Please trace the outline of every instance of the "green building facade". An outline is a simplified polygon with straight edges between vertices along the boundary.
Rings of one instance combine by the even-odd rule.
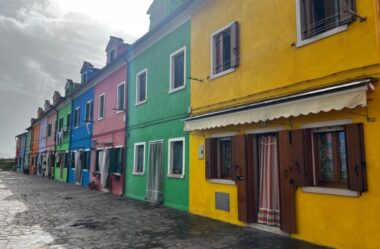
[[[190,71],[190,20],[178,17],[182,20],[173,19],[156,33],[144,36],[134,44],[133,54],[128,54],[128,115],[126,127],[127,144],[126,167],[126,178],[125,193],[127,197],[161,203],[166,206],[187,211],[189,204],[189,148],[188,133],[184,132],[184,120],[188,115],[190,99],[190,82],[188,78]]]
[[[69,165],[69,158],[70,160],[69,153],[70,134],[71,106],[71,101],[64,101],[61,106],[58,106],[57,122],[56,127],[58,127],[56,137],[56,162],[54,172],[54,179],[66,182],[67,180],[67,172]]]

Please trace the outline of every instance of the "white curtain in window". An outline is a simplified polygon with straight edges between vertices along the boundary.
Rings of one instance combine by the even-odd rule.
[[[157,203],[162,203],[163,199],[163,163],[162,159],[163,155],[163,146],[162,142],[156,142],[150,144],[149,153],[148,176],[146,194],[146,200]]]
[[[271,225],[280,225],[280,219],[279,184],[278,168],[277,137],[268,135],[260,137],[259,142],[259,164],[260,170],[259,203],[258,222],[261,223]]]
[[[109,172],[109,163],[110,151],[111,150],[107,149],[102,151],[99,153],[99,163],[100,161],[99,168],[101,176],[100,179],[103,190],[104,189],[108,187],[107,185],[107,181]]]
[[[82,167],[81,156],[82,152],[80,151],[76,151],[74,156],[75,158],[75,163],[74,161],[75,169],[75,180],[77,184],[79,184],[81,183]]]

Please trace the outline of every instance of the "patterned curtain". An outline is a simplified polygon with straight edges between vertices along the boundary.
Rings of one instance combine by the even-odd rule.
[[[277,138],[274,136],[262,136],[259,140],[259,164],[260,170],[259,203],[258,222],[269,225],[280,225],[280,213],[279,190],[278,163],[277,142]]]
[[[163,147],[163,143],[161,142],[150,143],[149,153],[148,176],[146,192],[146,200],[157,203],[162,203],[163,199]]]

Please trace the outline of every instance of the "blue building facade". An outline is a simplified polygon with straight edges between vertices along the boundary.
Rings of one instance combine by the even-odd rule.
[[[89,174],[91,147],[91,140],[93,128],[93,110],[94,88],[90,88],[90,89],[81,94],[73,99],[71,115],[70,142],[70,165],[68,178],[68,182],[74,184],[80,184],[85,187],[88,186],[90,177]]]

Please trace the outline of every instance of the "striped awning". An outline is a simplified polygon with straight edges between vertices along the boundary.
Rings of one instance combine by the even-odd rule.
[[[191,117],[185,120],[185,131],[191,131],[202,130],[221,127],[225,127],[231,125],[238,125],[254,123],[282,118],[295,117],[302,115],[314,114],[322,112],[326,112],[334,110],[340,110],[347,108],[363,107],[367,106],[367,91],[374,88],[371,83],[372,79],[368,79],[359,80],[335,86],[327,87],[286,96],[254,103],[246,105]]]

